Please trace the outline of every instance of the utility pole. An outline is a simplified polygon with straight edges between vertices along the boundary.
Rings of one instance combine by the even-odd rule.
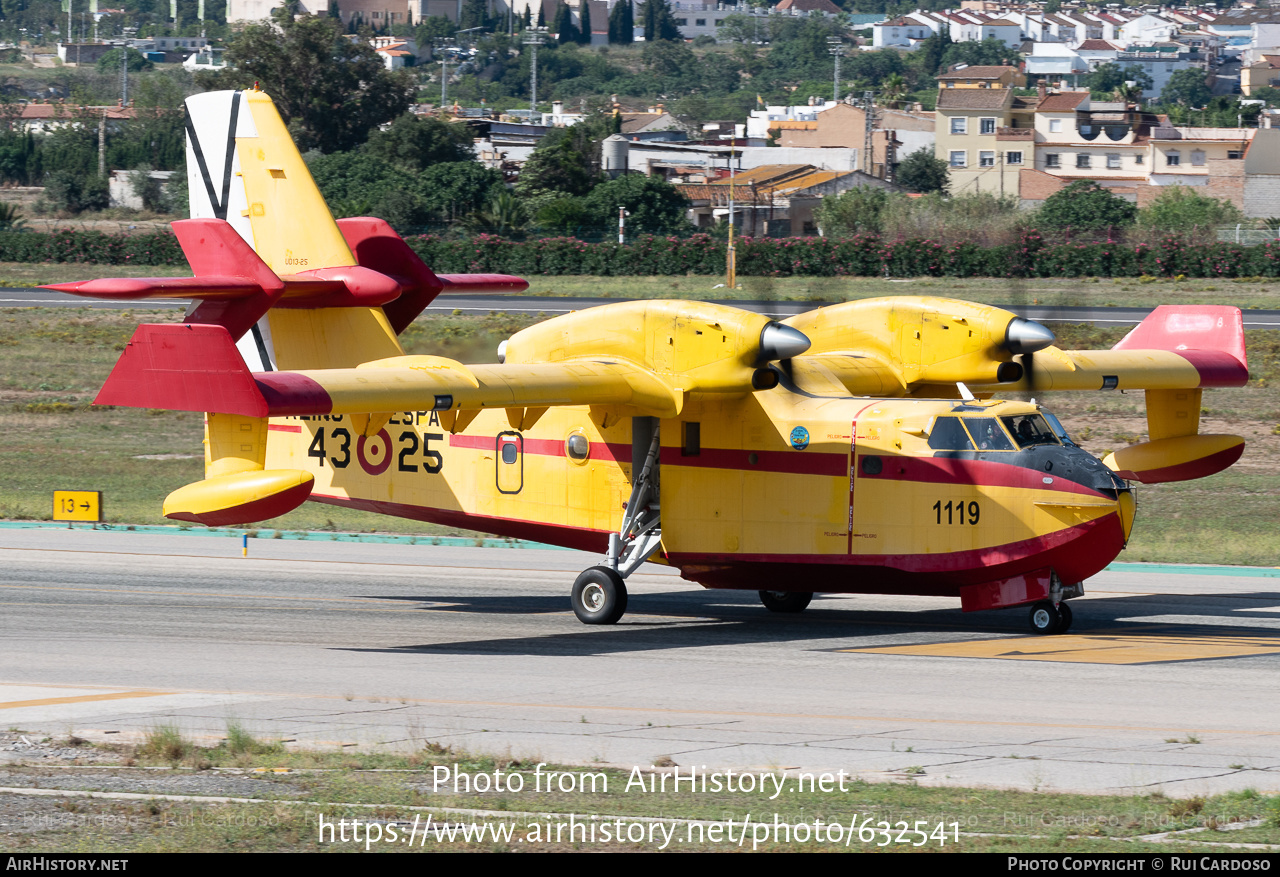
[[[874,177],[873,144],[874,116],[874,91],[864,91],[862,100],[865,116],[865,136],[864,147],[865,157],[863,162],[864,172]]]
[[[121,76],[122,94],[122,99],[121,104],[122,108],[128,106],[128,53],[129,47],[127,41],[121,45],[122,59],[122,72]]]
[[[440,105],[442,109],[447,105],[447,90],[448,72],[447,65],[448,61],[445,46],[446,40],[436,40],[436,46],[441,56],[439,62],[442,66],[441,81],[441,100]]]
[[[735,169],[734,165],[736,140],[731,143],[729,166],[730,174],[729,197],[729,214],[728,237],[726,256],[726,264],[727,270],[726,285],[728,289],[736,289],[736,251],[734,239],[735,194],[734,189]]]
[[[523,44],[530,47],[531,55],[530,111],[535,114],[537,99],[537,50],[549,32],[546,26],[541,27],[535,26],[524,31]]]
[[[841,38],[833,36],[827,38],[828,52],[834,57],[833,97],[833,102],[839,102],[840,69],[843,52],[843,46]]]

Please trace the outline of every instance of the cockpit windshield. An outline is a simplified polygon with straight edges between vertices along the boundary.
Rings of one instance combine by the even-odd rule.
[[[1040,445],[1055,445],[1060,444],[1058,437],[1039,413],[1009,416],[1001,418],[1010,433],[1021,448],[1025,448]]]
[[[1001,427],[997,419],[993,417],[967,419],[967,425],[978,450],[1011,451],[1015,449]]]
[[[1045,418],[1062,444],[1071,447],[1077,447],[1076,443],[1071,439],[1058,418],[1053,414],[1047,411],[1041,411]]]

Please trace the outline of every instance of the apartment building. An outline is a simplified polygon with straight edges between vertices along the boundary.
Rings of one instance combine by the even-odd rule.
[[[1280,129],[1174,127],[1163,117],[1123,103],[1093,100],[1088,91],[1045,92],[1034,98],[1017,96],[1006,90],[940,90],[937,108],[935,155],[948,163],[952,194],[983,192],[1018,196],[1024,204],[1037,204],[1071,182],[1088,179],[1141,206],[1158,196],[1163,187],[1178,185],[1194,187],[1235,204],[1252,217],[1280,216]]]
[[[936,156],[948,163],[952,194],[988,192],[1000,195],[1017,195],[1019,191],[1019,171],[1033,162],[1035,145],[1033,127],[1035,99],[1018,97],[1009,89],[956,88],[939,90],[935,122]]]

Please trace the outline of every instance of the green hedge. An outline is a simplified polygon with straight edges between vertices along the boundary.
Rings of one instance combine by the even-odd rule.
[[[1155,245],[1127,245],[1116,242],[1049,244],[1033,231],[1015,245],[985,248],[969,243],[945,245],[927,240],[886,241],[870,235],[841,240],[818,238],[739,238],[737,269],[742,276],[888,276],[1015,277],[1158,276],[1219,277],[1280,276],[1280,243],[1246,246],[1223,243],[1189,246],[1172,237]],[[627,244],[587,243],[570,238],[516,241],[483,235],[464,241],[423,234],[406,240],[431,268],[442,273],[493,272],[532,276],[564,275],[647,276],[718,275],[725,272],[725,243],[703,234],[685,238],[642,236]],[[0,262],[77,262],[107,264],[181,265],[185,262],[175,238],[169,233],[114,235],[92,232],[0,232]]]
[[[1017,244],[986,248],[967,243],[946,245],[927,240],[885,241],[869,235],[840,240],[820,238],[741,238],[737,245],[737,273],[743,276],[895,276],[1008,277],[1185,276],[1194,277],[1280,276],[1280,244],[1241,246],[1232,244],[1188,245],[1172,237],[1156,245],[1126,245],[1118,242],[1049,244],[1033,231]],[[700,234],[689,238],[641,237],[630,243],[588,243],[566,238],[518,242],[484,235],[465,242],[427,234],[406,239],[432,269],[443,273],[494,272],[534,276],[559,275],[717,275],[725,272],[725,243]]]
[[[68,231],[55,233],[17,232],[0,232],[0,261],[29,263],[34,262],[73,262],[106,264],[183,265],[185,261],[175,236],[168,232],[162,232],[133,235],[116,235],[83,231]]]

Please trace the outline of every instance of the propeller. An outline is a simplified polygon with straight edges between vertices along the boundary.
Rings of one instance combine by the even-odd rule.
[[[1037,377],[1034,367],[1034,353],[1052,345],[1056,340],[1054,333],[1044,325],[1021,317],[1014,317],[1006,328],[1004,346],[1009,352],[1019,357],[1029,393],[1037,390]]]

